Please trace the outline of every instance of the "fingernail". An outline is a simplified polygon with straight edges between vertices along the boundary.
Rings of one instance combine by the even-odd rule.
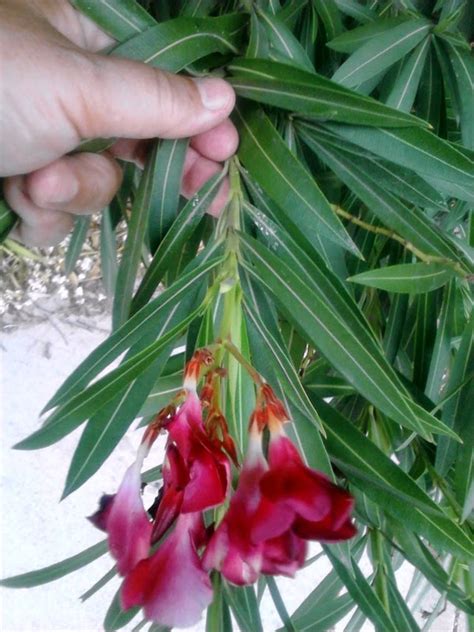
[[[222,79],[214,78],[199,78],[194,80],[198,88],[202,102],[205,108],[212,111],[220,110],[229,105],[234,98],[234,94],[230,85]]]

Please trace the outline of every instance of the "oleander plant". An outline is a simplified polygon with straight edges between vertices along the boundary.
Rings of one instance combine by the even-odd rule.
[[[359,630],[368,619],[377,632],[427,631],[447,601],[474,625],[473,539],[473,430],[474,364],[472,298],[474,251],[474,64],[471,49],[474,27],[474,4],[460,0],[73,0],[73,4],[117,41],[106,53],[135,59],[172,72],[226,77],[239,96],[232,116],[240,136],[239,152],[188,201],[179,196],[187,140],[157,140],[151,145],[144,171],[128,163],[120,191],[101,217],[101,256],[104,287],[113,298],[112,333],[67,379],[45,408],[45,423],[14,447],[25,451],[45,448],[83,427],[65,482],[64,498],[101,473],[100,468],[132,426],[143,436],[135,460],[131,462],[116,493],[104,495],[91,510],[91,541],[99,528],[106,538],[65,561],[1,581],[5,587],[30,587],[63,577],[108,553],[115,566],[86,593],[90,597],[117,574],[123,579],[111,605],[104,604],[104,629],[163,631],[201,623],[206,632],[264,631],[259,605],[267,590],[281,619],[281,630],[319,632],[332,629],[345,617],[347,631]],[[291,613],[277,577],[293,577],[310,565],[314,582],[301,604]],[[218,220],[205,214],[225,178],[231,183],[228,203]],[[417,596],[433,588],[439,598],[433,614],[421,624]],[[79,218],[71,240],[68,264],[77,257],[87,231],[87,220]],[[411,586],[402,592],[395,572],[407,561],[413,568]],[[2,202],[0,233],[6,237],[16,217]],[[86,140],[78,149],[104,151],[114,139]],[[124,249],[117,253],[116,230],[127,223]],[[323,578],[317,564],[325,556],[332,570]],[[153,504],[145,502],[145,488],[157,491]]]

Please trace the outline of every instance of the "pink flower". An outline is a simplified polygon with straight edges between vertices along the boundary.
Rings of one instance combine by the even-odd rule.
[[[127,610],[133,606],[143,606],[146,618],[169,627],[186,627],[197,623],[201,617],[203,610],[209,606],[213,598],[212,586],[208,575],[202,568],[196,548],[201,544],[204,529],[200,514],[186,514],[179,517],[174,531],[150,558],[140,561],[125,579],[122,588],[121,597],[122,607]]]
[[[206,432],[202,419],[201,403],[195,391],[190,389],[186,391],[186,401],[166,426],[169,436],[170,445],[176,446],[186,465],[189,479],[184,489],[181,509],[182,513],[201,511],[221,504],[225,499],[230,483],[230,463],[223,451],[220,444],[210,439]]]
[[[127,470],[117,493],[113,496],[106,496],[106,502],[101,501],[101,506],[99,510],[90,520],[100,528],[104,528],[108,534],[108,543],[111,554],[117,561],[118,572],[122,575],[128,574],[137,563],[148,555],[152,530],[152,525],[144,508],[141,496],[141,468],[147,449],[143,443],[139,450],[136,461]]]
[[[324,475],[306,466],[295,447],[280,428],[271,430],[271,435],[268,456],[270,468],[261,479],[260,486],[263,499],[256,516],[252,531],[253,537],[257,542],[281,535],[289,528],[298,536],[305,539],[318,540],[332,542],[350,538],[357,532],[350,519],[354,501],[350,494],[333,483]]]
[[[291,530],[287,530],[280,536],[264,541],[262,550],[263,558],[261,573],[265,574],[276,575],[284,575],[289,577],[293,577],[298,569],[302,567],[305,561],[307,553],[307,542],[299,537]]]
[[[203,559],[203,566],[208,570],[212,568],[219,570],[228,581],[238,585],[253,583],[258,578],[262,565],[262,545],[254,543],[250,536],[250,525],[261,498],[260,489],[260,481],[268,466],[263,455],[261,443],[261,434],[257,432],[251,432],[249,440],[249,448],[240,474],[238,486],[233,496],[228,510],[211,539],[206,549]]]

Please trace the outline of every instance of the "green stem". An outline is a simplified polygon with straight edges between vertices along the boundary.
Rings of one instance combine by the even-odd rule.
[[[373,233],[385,236],[398,242],[406,249],[413,253],[417,258],[426,263],[441,263],[452,268],[458,274],[465,278],[470,278],[470,276],[459,263],[446,258],[426,254],[415,246],[410,242],[399,235],[395,231],[381,227],[372,225],[349,213],[337,205],[331,205],[334,212],[341,217],[362,228]]]

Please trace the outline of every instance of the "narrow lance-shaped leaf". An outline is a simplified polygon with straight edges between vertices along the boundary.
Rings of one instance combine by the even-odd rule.
[[[188,139],[172,139],[168,140],[161,140],[158,149],[156,164],[156,172],[150,197],[149,232],[151,251],[154,253],[176,217],[178,206],[184,162],[188,144]]]
[[[410,20],[384,32],[383,36],[375,37],[359,48],[340,66],[332,78],[336,82],[349,87],[355,87],[369,79],[374,75],[385,70],[402,58],[426,37],[431,27],[431,22],[423,18],[416,20]]]
[[[155,332],[163,318],[167,318],[168,313],[166,310],[174,306],[206,277],[212,269],[222,261],[221,257],[215,257],[202,261],[203,257],[197,259],[187,272],[174,284],[136,314],[120,328],[110,336],[93,351],[89,355],[66,380],[44,409],[46,411],[65,402],[82,391],[85,386],[124,351],[150,332]]]
[[[367,336],[365,345],[343,319],[335,319],[335,314],[323,298],[315,294],[313,287],[309,286],[280,259],[268,250],[249,238],[241,236],[244,253],[251,260],[251,264],[244,261],[243,264],[250,274],[271,291],[286,317],[291,322],[320,350],[334,367],[368,399],[400,424],[414,429],[429,439],[431,431],[451,434],[448,428],[434,417],[428,419],[428,413],[422,421],[414,410],[397,378],[374,343]]]
[[[197,18],[183,17],[165,21],[132,38],[114,49],[112,54],[138,60],[171,72],[177,72],[198,59],[215,52],[230,52],[237,53],[240,40],[240,34],[246,22],[244,14],[233,14],[214,18]]]
[[[380,103],[375,100],[343,87],[321,75],[295,68],[283,63],[267,60],[249,58],[234,60],[228,67],[234,76],[229,79],[238,94],[249,99],[306,115],[356,125],[388,127],[419,126],[426,125],[422,120],[395,110]]]
[[[297,630],[308,632],[318,632],[328,629],[342,619],[353,607],[354,603],[350,594],[339,595],[344,586],[343,582],[333,569],[317,585],[292,614],[291,619]],[[350,551],[357,563],[360,559],[365,547],[365,539],[361,538]],[[277,632],[284,632],[284,628],[280,628]]]
[[[72,233],[66,254],[64,263],[65,269],[65,274],[69,275],[73,270],[81,253],[84,243],[86,239],[91,220],[89,214],[84,216],[80,216],[75,219],[74,229]]]
[[[474,200],[474,163],[457,148],[443,139],[428,131],[421,128],[375,129],[352,126],[336,126],[332,124],[327,124],[331,131],[352,142],[396,163],[409,168],[423,176],[443,184],[443,191],[452,192],[453,196],[470,201]]]
[[[255,594],[254,586],[237,587],[225,582],[223,583],[224,591],[224,596],[237,622],[242,630],[252,630],[252,632],[263,632],[263,628],[258,605]]]
[[[103,30],[115,39],[122,42],[157,24],[154,18],[141,6],[137,0],[98,0],[71,0],[72,4],[80,11],[92,20]]]
[[[114,449],[137,415],[142,405],[164,367],[172,349],[171,342],[142,374],[132,381],[89,419],[74,453],[68,472],[62,498],[64,498],[84,484],[102,465]],[[124,362],[157,340],[182,319],[184,315],[200,302],[199,292],[195,290],[186,295],[181,302],[173,307],[160,327],[153,333],[141,338],[125,357]]]
[[[310,61],[300,43],[290,30],[277,16],[273,16],[262,9],[257,9],[259,17],[266,31],[271,48],[276,51],[290,63],[296,67],[304,69],[312,72],[314,69]]]
[[[134,284],[142,254],[143,244],[146,232],[151,194],[153,187],[153,182],[157,175],[156,165],[158,145],[156,141],[148,158],[132,208],[127,237],[117,276],[112,318],[113,326],[116,329],[128,319]]]
[[[457,523],[450,519],[430,497],[399,467],[349,421],[333,408],[322,401],[314,398],[313,402],[320,413],[324,423],[327,435],[325,442],[331,457],[346,474],[351,481],[356,485],[387,514],[391,515],[419,535],[426,538],[435,546],[459,556],[463,559],[470,559],[474,553],[470,538]]]
[[[293,214],[296,208],[299,210],[300,224],[302,230],[318,230],[335,242],[353,252],[358,251],[343,227],[332,211],[330,205],[311,176],[286,146],[279,134],[261,109],[253,107],[244,107],[236,111],[241,137],[238,155],[249,172],[268,194],[288,215]]]
[[[118,392],[132,381],[150,366],[166,347],[182,333],[193,319],[200,313],[200,306],[191,312],[179,323],[157,341],[132,357],[122,365],[94,383],[81,393],[75,396],[53,413],[44,426],[16,445],[15,449],[36,449],[53,444],[71,432],[94,413],[101,406],[107,403]]]
[[[414,208],[408,208],[395,196],[381,186],[361,165],[363,161],[319,139],[316,133],[303,131],[301,136],[305,142],[369,208],[383,223],[425,253],[455,260],[464,263],[464,258],[456,252],[454,245],[424,214]]]
[[[406,528],[405,524],[397,520],[390,520],[390,527],[404,557],[427,578],[432,585],[441,593],[445,592],[448,600],[456,606],[467,613],[474,614],[474,604],[472,597],[462,590],[433,555],[428,547],[416,535]]]
[[[415,100],[424,65],[431,41],[430,37],[427,37],[421,41],[408,58],[404,61],[403,66],[385,102],[388,105],[401,111],[408,112],[410,111]]]
[[[373,23],[363,25],[350,30],[345,31],[327,43],[328,47],[336,51],[349,54],[354,52],[369,42],[376,39],[397,26],[405,22],[409,19],[407,15],[401,14],[400,15],[377,20]]]
[[[41,569],[14,576],[0,580],[0,586],[11,588],[29,588],[51,582],[61,578],[89,564],[106,553],[108,550],[107,540],[104,540],[96,544],[77,554],[62,561]]]
[[[133,607],[126,611],[122,610],[120,602],[120,594],[121,588],[116,593],[107,611],[103,624],[105,632],[111,632],[122,628],[130,622],[139,612],[139,607]]]
[[[454,359],[447,387],[448,392],[454,391],[458,385],[464,384],[454,397],[450,398],[443,408],[442,417],[443,421],[457,432],[466,444],[472,448],[474,443],[472,432],[472,397],[474,393],[474,318],[470,318],[462,335],[459,348]],[[457,445],[450,441],[439,441],[435,463],[436,468],[441,475],[445,476],[456,457]],[[471,375],[472,380],[468,380]]]
[[[196,195],[191,198],[174,221],[171,227],[160,244],[138,288],[131,305],[131,314],[135,313],[146,304],[153,294],[168,268],[175,265],[177,257],[199,223],[202,217],[216,196],[225,174],[221,171],[204,184]]]
[[[352,560],[352,568],[348,569],[327,546],[323,546],[325,551],[337,573],[345,585],[347,589],[359,607],[374,624],[376,629],[393,632],[398,632],[398,629],[384,608],[382,603],[360,570],[356,563]]]
[[[14,212],[7,204],[4,200],[0,198],[0,243],[2,243],[8,236],[11,230],[15,225],[18,220],[18,216]]]
[[[455,274],[454,270],[448,267],[444,264],[436,263],[413,263],[395,265],[368,271],[349,278],[349,281],[395,293],[407,293],[418,294],[432,291],[446,284]]]

